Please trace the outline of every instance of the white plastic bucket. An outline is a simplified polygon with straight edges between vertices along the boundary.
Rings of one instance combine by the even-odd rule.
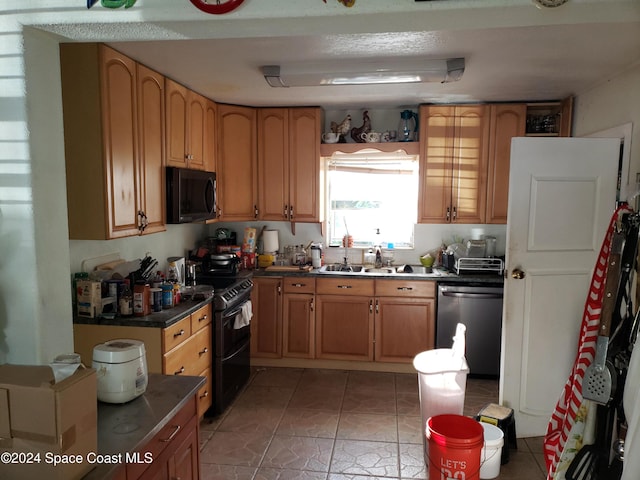
[[[480,479],[493,479],[499,476],[500,470],[502,449],[504,444],[504,434],[500,428],[494,425],[484,422],[480,422],[484,430],[484,445],[482,449],[480,473]]]
[[[453,357],[453,349],[435,349],[419,353],[414,359],[413,363],[414,367],[419,373],[419,391],[421,410],[424,428],[428,418],[438,415],[447,414],[463,415],[468,366],[464,357]]]

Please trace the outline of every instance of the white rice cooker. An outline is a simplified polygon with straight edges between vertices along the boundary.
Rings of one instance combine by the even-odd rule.
[[[92,366],[97,371],[97,394],[98,400],[108,403],[124,403],[134,399],[146,392],[148,381],[145,347],[143,342],[130,339],[116,339],[94,346]]]

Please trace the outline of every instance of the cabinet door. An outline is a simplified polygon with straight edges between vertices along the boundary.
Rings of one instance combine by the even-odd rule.
[[[189,91],[188,100],[187,143],[187,163],[189,168],[195,169],[204,170],[205,132],[207,101],[204,97],[194,92]]]
[[[165,223],[165,177],[164,164],[165,160],[164,145],[164,123],[165,105],[164,76],[142,65],[137,64],[137,94],[138,102],[140,178],[141,200],[140,208],[147,217],[147,226],[142,233],[153,233],[166,230]]]
[[[214,101],[207,100],[205,117],[204,140],[204,170],[211,172],[216,172],[216,123],[217,107]]]
[[[455,117],[455,106],[421,106],[420,111],[420,146],[421,150],[420,161],[419,197],[418,213],[419,223],[449,223],[451,218],[452,161],[454,145]]]
[[[140,198],[137,167],[138,169],[136,74],[136,65],[134,61],[110,48],[101,48],[101,70],[103,129],[105,152],[106,184],[108,211],[106,220],[108,224],[108,239],[138,234],[138,203]]]
[[[278,277],[267,277],[263,278],[254,278],[254,286],[252,292],[253,317],[251,323],[251,355],[256,357],[277,358],[282,357],[282,279]]]
[[[194,417],[187,425],[182,435],[176,438],[176,445],[174,453],[169,462],[170,478],[184,480],[198,480],[200,476],[199,473],[199,458],[198,453],[199,441],[196,418]]]
[[[291,108],[289,112],[289,198],[290,220],[297,222],[320,222],[319,192],[320,186],[320,148],[321,114],[319,108]]]
[[[257,202],[257,183],[256,174],[257,170],[256,149],[256,109],[247,107],[219,104],[218,109],[218,119],[217,123],[218,133],[218,172],[219,220],[230,221],[239,221],[254,220],[256,216]]]
[[[414,357],[420,352],[434,348],[435,332],[435,312],[434,299],[420,298],[378,297],[376,301],[375,334],[375,360],[382,362],[392,362],[411,363]]]
[[[327,359],[373,361],[373,324],[374,320],[373,307],[373,299],[368,297],[333,295],[317,295],[316,326],[316,358]]]
[[[167,78],[165,82],[166,92],[166,165],[175,167],[186,168],[187,164],[186,154],[187,150],[187,136],[186,138],[187,126],[188,92],[187,88]]]
[[[489,158],[487,184],[487,205],[485,222],[489,224],[506,224],[507,218],[511,139],[515,137],[524,136],[526,128],[526,104],[498,104],[490,106],[490,127]]]
[[[266,220],[282,221],[288,219],[289,199],[289,125],[288,108],[262,108],[257,111],[258,153],[258,171],[259,219]]]
[[[315,296],[312,294],[284,294],[283,301],[283,357],[314,358],[314,300]]]
[[[486,184],[488,160],[489,123],[488,112],[488,106],[482,105],[478,106],[471,105],[467,106],[456,106],[455,113],[456,120],[452,175],[452,222],[477,224],[484,223],[486,204]]]

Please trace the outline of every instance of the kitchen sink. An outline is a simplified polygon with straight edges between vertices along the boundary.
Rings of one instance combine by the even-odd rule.
[[[416,265],[404,266],[406,271],[399,271],[400,267],[396,266],[376,267],[371,267],[360,265],[351,265],[346,266],[341,264],[331,264],[320,267],[316,272],[321,273],[343,274],[347,275],[352,274],[357,274],[361,275],[366,274],[375,274],[396,275],[400,276],[407,275],[414,275],[437,276],[443,275],[437,272],[433,272],[431,268]]]

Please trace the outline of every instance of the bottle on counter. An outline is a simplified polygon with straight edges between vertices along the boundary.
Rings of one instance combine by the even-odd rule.
[[[150,314],[150,289],[148,285],[144,282],[139,282],[134,286],[133,297],[133,314],[136,316],[144,316]]]
[[[125,279],[121,294],[119,300],[118,310],[121,316],[131,316],[133,313],[133,295],[130,286],[130,279]]]
[[[174,303],[173,284],[166,282],[161,285],[162,291],[162,303],[163,309],[168,309],[173,307]]]

